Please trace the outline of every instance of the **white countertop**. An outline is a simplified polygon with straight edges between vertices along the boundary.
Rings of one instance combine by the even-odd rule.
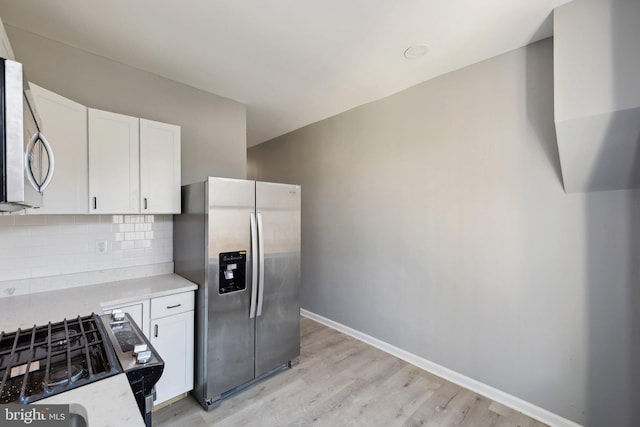
[[[94,313],[102,314],[103,307],[189,291],[197,289],[197,285],[175,274],[162,275],[83,286],[66,289],[0,298],[0,331],[11,332],[21,328],[27,328],[48,323],[61,321],[65,318],[69,319]]]
[[[145,423],[140,413],[135,399],[125,374],[119,374],[84,386],[37,401],[36,404],[70,404],[70,410],[83,416],[86,420],[89,427],[144,427]]]

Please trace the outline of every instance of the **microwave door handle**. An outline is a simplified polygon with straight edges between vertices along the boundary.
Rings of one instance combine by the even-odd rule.
[[[48,168],[47,173],[40,187],[40,191],[43,192],[47,188],[51,181],[53,177],[55,168],[55,160],[54,156],[53,151],[45,136],[42,133],[38,132],[39,137],[44,147],[46,154],[48,158]]]
[[[24,161],[24,166],[26,175],[30,184],[36,191],[40,191],[40,184],[36,180],[33,170],[31,166],[31,158],[35,155],[34,151],[39,137],[39,132],[36,132],[31,138],[27,145],[25,150]]]
[[[39,132],[36,132],[27,145],[25,152],[25,167],[26,175],[33,188],[42,193],[46,187],[50,184],[55,168],[55,161],[51,147],[43,134]],[[47,173],[42,183],[37,182],[31,167],[31,158],[33,157],[38,141],[41,142],[49,161],[48,162],[48,168]]]

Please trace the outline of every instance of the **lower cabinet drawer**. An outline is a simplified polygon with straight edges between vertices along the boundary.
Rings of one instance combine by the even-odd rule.
[[[178,294],[155,298],[151,299],[151,318],[155,319],[188,311],[194,310],[194,292],[192,291]]]

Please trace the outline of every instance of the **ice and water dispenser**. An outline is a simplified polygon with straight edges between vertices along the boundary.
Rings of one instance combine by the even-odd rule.
[[[246,251],[239,251],[235,252],[219,253],[219,294],[223,294],[242,290],[246,289]]]

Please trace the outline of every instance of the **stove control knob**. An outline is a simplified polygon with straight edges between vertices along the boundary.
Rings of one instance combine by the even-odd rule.
[[[133,353],[134,356],[142,352],[149,350],[147,344],[137,344],[134,346]]]
[[[136,363],[139,364],[144,364],[150,361],[151,357],[151,350],[148,350],[137,353],[136,358]]]
[[[125,313],[120,310],[113,310],[112,313],[112,319],[115,321],[120,321],[124,320],[124,315]]]

